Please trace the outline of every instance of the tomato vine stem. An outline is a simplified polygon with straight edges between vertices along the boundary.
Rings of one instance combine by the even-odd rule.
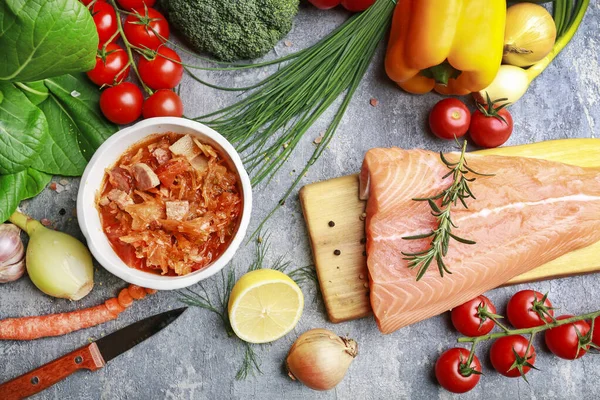
[[[509,329],[505,331],[489,334],[477,337],[462,337],[457,340],[458,343],[473,343],[473,345],[487,340],[491,340],[507,336],[522,335],[534,335],[537,333],[545,331],[556,327],[569,324],[575,322],[585,320],[592,320],[592,327],[595,319],[600,316],[600,310],[597,311],[577,316],[551,322],[537,327],[520,329]]]

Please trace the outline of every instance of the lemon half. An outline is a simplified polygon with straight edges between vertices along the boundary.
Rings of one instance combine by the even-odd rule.
[[[233,330],[240,339],[252,343],[264,343],[276,340],[287,334],[295,327],[301,316],[303,310],[304,300],[302,292],[298,285],[287,275],[279,271],[271,269],[260,269],[246,273],[240,278],[233,288],[230,297],[228,307],[230,322]]]

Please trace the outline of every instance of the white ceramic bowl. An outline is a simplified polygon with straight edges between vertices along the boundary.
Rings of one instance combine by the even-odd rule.
[[[248,175],[237,152],[226,139],[214,130],[200,123],[183,118],[161,117],[147,119],[116,133],[100,146],[91,159],[82,177],[77,200],[77,215],[80,227],[87,241],[87,245],[95,258],[105,269],[127,282],[148,288],[160,290],[172,290],[190,286],[217,273],[231,260],[244,238],[250,219],[252,204],[252,190]],[[228,160],[230,168],[238,173],[243,199],[243,209],[237,231],[223,254],[203,269],[184,276],[164,276],[143,271],[127,266],[114,251],[102,229],[99,213],[96,207],[96,197],[102,183],[106,169],[112,167],[127,149],[151,134],[173,132],[192,135],[213,146]]]

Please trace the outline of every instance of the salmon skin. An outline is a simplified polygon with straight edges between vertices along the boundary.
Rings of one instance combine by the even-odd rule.
[[[409,269],[403,253],[414,253],[427,249],[432,239],[407,240],[402,238],[427,233],[436,228],[436,221],[427,202],[412,200],[435,196],[450,186],[453,177],[442,178],[450,171],[437,153],[423,150],[371,149],[365,156],[360,177],[360,197],[368,198],[366,211],[367,261],[370,279],[370,300],[379,329],[386,334],[406,326],[442,313],[508,281],[514,277],[574,250],[588,246],[600,240],[600,168],[585,168],[531,158],[467,154],[468,166],[478,172],[494,176],[479,176],[469,185],[476,199],[467,199],[468,210],[459,204],[452,207],[452,220],[458,226],[451,231],[461,238],[477,241],[473,246],[451,240],[445,262],[452,274],[440,275],[435,260],[420,281],[415,280],[419,268]],[[457,161],[460,153],[450,153],[445,156],[452,162]]]

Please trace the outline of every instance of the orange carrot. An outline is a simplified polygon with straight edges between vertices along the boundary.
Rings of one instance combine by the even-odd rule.
[[[143,298],[146,294],[145,289],[135,285],[130,285],[129,287],[122,290],[118,297],[107,300],[104,304],[86,309],[70,312],[33,317],[11,318],[0,320],[0,340],[32,340],[45,337],[60,336],[75,331],[99,325],[117,318],[119,314],[131,305],[136,297]],[[143,296],[139,297],[140,289],[142,290]]]
[[[130,285],[128,289],[129,289],[129,292],[133,298],[134,299],[138,300],[143,299],[146,295],[146,289],[136,285]]]

